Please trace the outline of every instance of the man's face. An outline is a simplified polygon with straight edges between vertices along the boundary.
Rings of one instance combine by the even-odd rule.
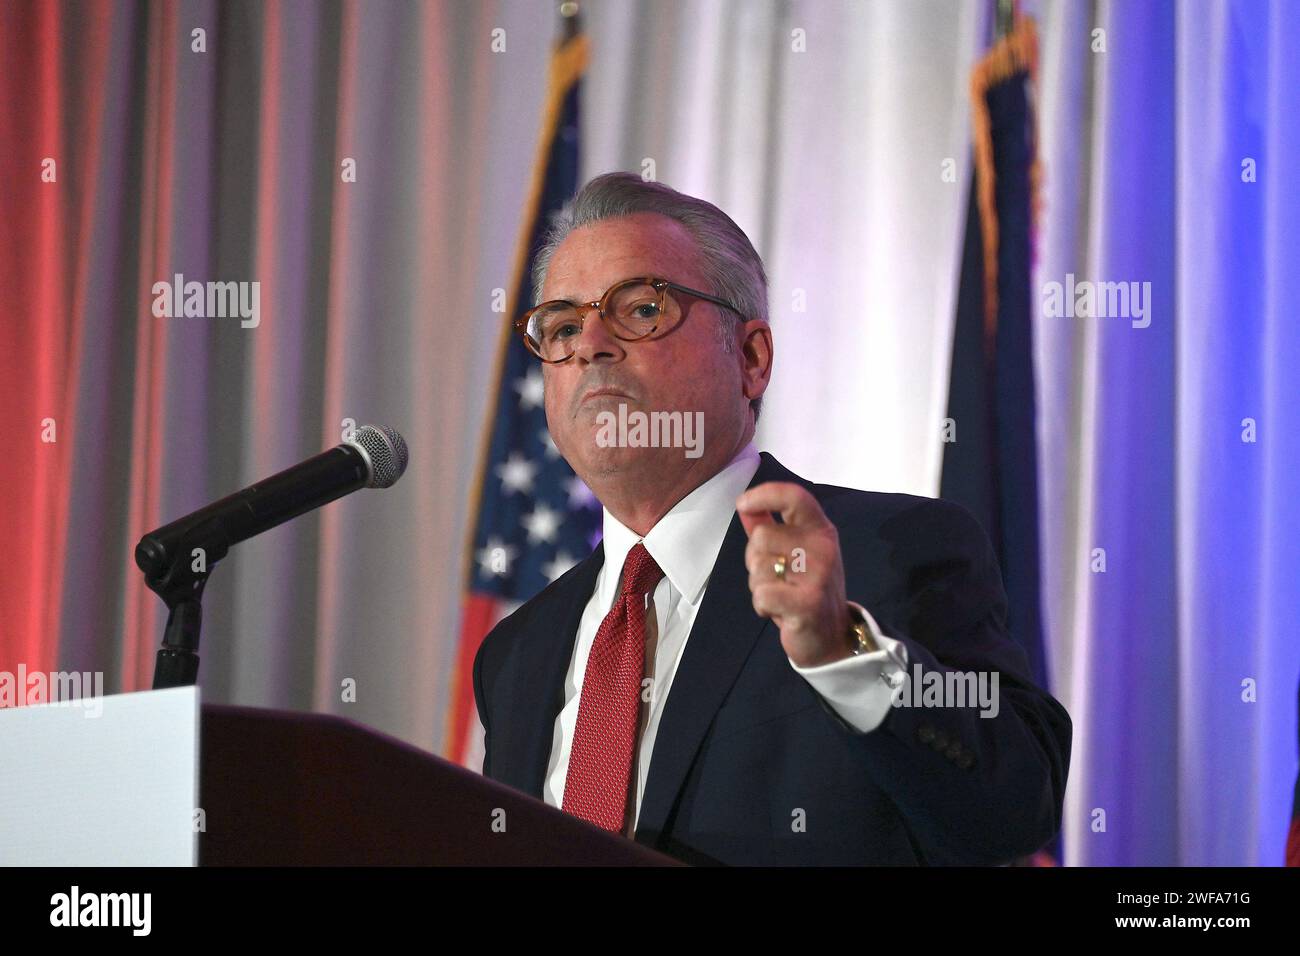
[[[581,334],[575,338],[575,354],[563,363],[543,366],[548,427],[558,450],[589,486],[601,478],[635,470],[647,478],[684,471],[688,466],[711,461],[710,444],[719,452],[733,447],[748,422],[748,400],[743,393],[741,351],[724,354],[716,327],[718,322],[741,324],[735,314],[693,296],[678,295],[685,317],[675,329],[657,338],[629,342],[612,337],[593,309],[586,314]],[[597,300],[612,285],[629,277],[656,276],[713,294],[696,266],[698,255],[689,231],[671,218],[651,213],[598,222],[572,231],[554,252],[542,291],[542,301],[561,299],[583,303]],[[703,412],[703,459],[687,458],[683,448],[602,446],[597,434],[609,435],[607,411],[617,417],[620,403],[630,412],[682,412],[684,416]]]

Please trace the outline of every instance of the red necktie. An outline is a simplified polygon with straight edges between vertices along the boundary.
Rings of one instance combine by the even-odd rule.
[[[633,807],[631,773],[639,719],[641,684],[644,675],[646,602],[664,573],[640,542],[629,551],[623,569],[621,593],[599,627],[586,665],[577,723],[568,766],[562,809],[609,831],[624,833]]]

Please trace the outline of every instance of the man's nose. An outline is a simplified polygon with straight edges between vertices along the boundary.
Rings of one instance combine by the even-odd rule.
[[[574,356],[579,363],[586,364],[597,361],[619,361],[626,355],[620,341],[609,333],[608,329],[593,307],[585,315],[581,331],[574,345]]]

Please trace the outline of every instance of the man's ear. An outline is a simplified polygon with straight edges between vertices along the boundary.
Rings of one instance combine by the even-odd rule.
[[[769,323],[760,319],[750,319],[743,325],[740,353],[744,394],[751,401],[764,393],[770,380],[773,358],[773,343]]]

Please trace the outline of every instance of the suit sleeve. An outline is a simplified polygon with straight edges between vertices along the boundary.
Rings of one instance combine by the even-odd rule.
[[[881,528],[890,546],[890,563],[902,582],[899,592],[870,610],[886,634],[906,647],[909,683],[950,689],[937,702],[904,687],[903,699],[923,706],[893,706],[877,729],[861,735],[841,721],[840,726],[871,765],[873,777],[899,807],[931,864],[1001,864],[1040,849],[1060,828],[1072,733],[1070,717],[1058,702],[1032,682],[1026,657],[1006,630],[1006,599],[995,555],[983,530],[966,509],[944,500],[930,500]],[[990,696],[959,702],[952,689],[976,687],[981,678]]]
[[[482,665],[489,635],[483,639],[476,653],[472,669],[473,677],[473,690],[479,719],[484,731],[484,758],[481,772],[485,776],[490,777],[490,769],[491,743],[488,710],[486,698],[483,690]]]

